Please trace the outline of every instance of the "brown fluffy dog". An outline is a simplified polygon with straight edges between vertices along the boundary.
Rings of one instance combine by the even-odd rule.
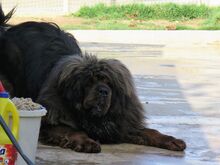
[[[28,22],[5,29],[5,18],[3,12],[1,12],[2,33],[0,39],[0,72],[4,85],[10,87],[11,94],[18,97],[30,97],[35,101],[45,106],[48,111],[42,122],[40,137],[44,143],[69,148],[81,152],[101,152],[100,143],[129,143],[153,146],[173,150],[180,151],[184,150],[186,146],[184,142],[171,136],[164,135],[155,130],[145,128],[143,108],[136,94],[131,74],[128,70],[120,61],[112,59],[105,59],[99,60],[94,56],[80,53],[81,51],[74,37],[66,32],[62,31],[54,24],[33,22]]]

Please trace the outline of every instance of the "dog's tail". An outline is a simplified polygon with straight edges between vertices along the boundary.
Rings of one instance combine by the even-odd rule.
[[[14,13],[15,9],[14,7],[9,13],[5,15],[2,9],[2,5],[0,3],[0,26],[4,26],[3,27],[7,25],[7,23],[10,19]]]

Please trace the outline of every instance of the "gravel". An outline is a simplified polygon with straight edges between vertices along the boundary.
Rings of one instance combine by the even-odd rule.
[[[18,110],[24,110],[28,111],[39,110],[43,109],[43,106],[37,103],[33,102],[31,98],[20,98],[14,97],[12,100],[13,104],[14,103]]]

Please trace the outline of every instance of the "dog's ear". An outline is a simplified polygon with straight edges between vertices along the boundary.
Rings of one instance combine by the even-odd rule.
[[[77,81],[79,75],[81,74],[82,70],[82,64],[83,62],[81,57],[79,56],[71,56],[69,57],[64,59],[59,65],[63,66],[61,67],[63,68],[59,69],[61,71],[59,76],[58,85],[61,86],[65,84],[65,85],[72,86],[75,81]],[[74,79],[73,77],[74,75]]]
[[[69,102],[70,102],[75,105],[82,99],[82,93],[83,91],[81,87],[84,82],[80,79],[82,79],[81,73],[82,75],[83,66],[83,62],[82,57],[78,56],[71,56],[67,58],[60,64],[58,64],[63,66],[59,69],[60,71],[60,72],[57,83],[57,87],[59,92],[62,96],[64,98]]]
[[[45,118],[46,119],[45,121],[49,124],[56,125],[59,123],[59,119],[65,108],[65,104],[63,104],[62,100],[57,91],[57,77],[55,73],[58,70],[53,70],[49,77],[42,86],[42,87],[36,100],[36,101],[45,107],[47,111],[47,114]]]
[[[49,84],[44,84],[44,85],[41,90],[36,102],[40,103],[41,104],[45,107],[47,111],[47,115],[44,118],[44,122],[48,124],[55,125],[59,124],[60,123],[67,125],[73,128],[75,128],[76,127],[74,122],[71,117],[72,117],[71,112],[65,103],[60,95],[58,94],[55,83],[51,82],[46,82]]]
[[[75,85],[71,84],[75,82],[71,81],[74,80],[71,76],[74,71],[75,66],[68,66],[71,64],[67,63],[74,58],[77,60],[75,62],[76,66],[78,62],[76,62],[79,59],[76,57],[72,57],[71,59],[69,58],[64,59],[57,64],[51,72],[48,78],[43,85],[37,99],[37,102],[43,105],[47,109],[47,113],[46,120],[49,124],[57,124],[60,122],[64,123],[64,121],[69,122],[69,126],[71,122],[69,121],[70,113],[69,108],[65,99],[71,99],[71,101],[67,100],[69,102],[67,103],[75,104],[78,99],[77,91],[74,91],[74,89],[70,89]]]
[[[123,64],[118,60],[113,59],[109,59],[107,60],[101,60],[101,64],[103,62],[107,64],[108,68],[107,70],[111,76],[111,78],[113,82],[114,88],[118,88],[121,92],[128,96],[129,96],[133,95],[133,92],[135,92],[133,81],[130,71],[128,70],[124,64]]]

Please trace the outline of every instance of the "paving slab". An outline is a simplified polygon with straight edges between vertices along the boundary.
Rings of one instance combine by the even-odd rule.
[[[176,152],[150,147],[127,144],[113,145],[102,145],[102,152],[97,154],[88,154],[78,153],[68,149],[62,149],[58,147],[52,147],[39,144],[36,160],[37,165],[58,165],[86,164],[90,165],[97,164],[130,165],[158,165],[162,164],[205,165],[216,165],[220,164],[220,78],[220,46],[206,43],[196,44],[191,41],[192,45],[187,47],[178,45],[171,47],[162,42],[157,44],[132,43],[94,42],[85,42],[83,39],[80,43],[82,49],[93,53],[102,58],[116,58],[120,60],[129,68],[133,75],[138,95],[140,99],[145,107],[148,127],[157,129],[164,133],[172,135],[185,140],[188,147],[184,152]],[[210,38],[208,40],[212,42]]]
[[[85,42],[110,43],[114,43],[137,44],[143,44],[147,45],[151,44],[156,46],[159,45],[164,45],[167,47],[180,47],[187,46],[194,47],[199,45],[200,46],[205,46],[209,44],[213,46],[218,46],[220,43],[220,31],[218,30],[168,30],[170,31],[162,30],[69,30],[68,32],[72,33],[80,42]]]

